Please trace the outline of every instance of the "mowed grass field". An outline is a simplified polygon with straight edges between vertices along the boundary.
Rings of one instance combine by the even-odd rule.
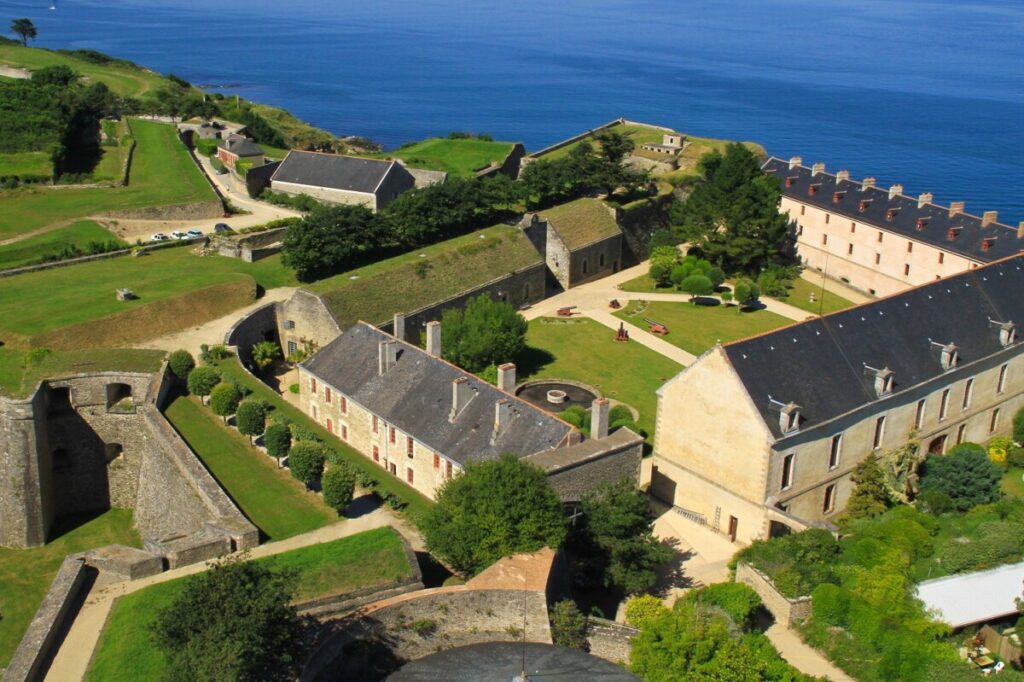
[[[392,528],[380,528],[326,543],[307,547],[256,560],[274,570],[290,570],[296,572],[295,599],[300,601],[333,594],[350,592],[410,576],[411,572],[398,534]],[[150,637],[150,630],[160,610],[170,605],[196,577],[190,576],[154,585],[121,597],[114,605],[104,628],[86,676],[92,682],[129,682],[162,679],[168,661]]]
[[[93,517],[71,517],[59,520],[51,533],[51,540],[43,547],[28,549],[0,549],[0,669],[7,666],[66,555],[110,544],[121,544],[141,548],[141,539],[132,524],[132,511],[123,509],[113,509]]]
[[[513,149],[513,143],[507,142],[487,141],[476,139],[459,139],[431,138],[426,140],[408,145],[392,151],[371,155],[377,158],[400,158],[413,167],[447,172],[452,177],[472,177],[475,171],[496,162],[501,163]]]
[[[697,305],[686,302],[649,302],[631,301],[625,308],[615,313],[617,317],[645,329],[649,326],[643,321],[646,317],[667,326],[670,334],[660,338],[694,355],[698,356],[719,342],[726,343],[758,334],[791,324],[793,320],[765,310],[741,311],[738,306],[712,305]]]
[[[44,257],[58,254],[68,246],[84,249],[90,242],[107,243],[112,241],[127,246],[113,234],[97,223],[89,220],[81,220],[64,227],[3,245],[0,245],[0,270],[14,268],[38,262]]]
[[[25,175],[50,176],[52,172],[52,165],[49,154],[39,151],[29,152],[5,153],[0,154],[0,176]]]
[[[132,159],[128,186],[73,189],[57,187],[25,187],[0,192],[0,240],[47,226],[57,225],[99,213],[133,208],[215,201],[216,196],[180,141],[172,125],[133,119],[130,124],[137,143]]]
[[[140,97],[170,82],[158,74],[144,69],[118,64],[110,64],[102,65],[71,56],[43,49],[10,45],[0,45],[0,64],[30,70],[37,70],[48,66],[66,65],[93,81],[102,81],[115,93],[124,96]]]
[[[317,494],[310,492],[285,469],[279,469],[275,460],[249,444],[248,439],[229,427],[207,407],[201,406],[196,398],[179,397],[165,410],[165,415],[251,522],[258,527],[266,539],[278,540],[319,528],[337,520],[337,514],[325,505]]]
[[[566,319],[540,318],[530,322],[527,337],[527,348],[516,360],[520,380],[548,378],[559,378],[579,381],[596,387],[607,397],[627,403],[639,411],[638,425],[648,434],[648,443],[653,443],[657,400],[655,392],[662,384],[682,370],[683,366],[635,342],[622,343],[614,340],[615,332],[595,321],[583,318]]]
[[[217,256],[200,257],[193,254],[188,246],[157,250],[141,257],[124,256],[19,275],[3,279],[0,300],[0,329],[29,336],[75,324],[104,317],[212,285],[248,277],[267,289],[295,282],[290,272],[281,265],[279,255],[250,264],[237,259]],[[130,288],[138,297],[135,301],[116,301],[115,290],[124,287]]]
[[[75,373],[103,371],[152,372],[158,371],[165,353],[159,350],[131,349],[90,349],[48,353],[42,358],[30,364],[26,364],[26,353],[0,346],[0,393],[20,397],[28,395],[43,378]]]

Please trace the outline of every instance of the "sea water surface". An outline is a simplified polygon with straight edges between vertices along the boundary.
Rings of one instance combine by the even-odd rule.
[[[1024,0],[516,0],[58,0],[53,12],[49,0],[0,0],[0,25],[23,15],[37,23],[39,47],[98,49],[204,85],[284,108],[333,133],[363,135],[390,146],[455,130],[483,132],[537,149],[619,116],[666,125],[694,135],[758,141],[777,156],[801,155],[806,163],[824,161],[830,170],[849,169],[855,178],[874,175],[882,186],[900,181],[909,195],[932,190],[937,201],[966,200],[968,211],[999,210],[1002,223],[1024,221]]]

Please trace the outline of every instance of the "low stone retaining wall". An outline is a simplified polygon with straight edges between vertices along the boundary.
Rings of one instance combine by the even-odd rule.
[[[216,251],[218,255],[240,259],[247,262],[252,262],[268,256],[281,250],[283,237],[288,228],[281,227],[235,237],[215,237],[211,239],[211,245]]]
[[[759,596],[766,607],[778,623],[790,628],[810,617],[811,613],[811,596],[804,596],[793,599],[787,597],[777,590],[769,577],[747,563],[742,562],[737,565],[735,581],[750,586]]]
[[[639,634],[639,630],[630,626],[601,618],[590,616],[587,637],[590,647],[590,653],[616,664],[628,664],[630,660],[631,642],[634,637]]]
[[[133,252],[134,248],[126,248],[108,252],[32,265],[24,266],[0,271],[0,278],[73,265],[94,261],[126,256]],[[178,240],[159,243],[138,247],[139,251],[143,253],[190,244],[206,240],[206,236],[190,240]]]
[[[25,682],[32,680],[42,679],[48,666],[53,647],[65,625],[66,620],[83,589],[88,587],[95,570],[88,567],[84,559],[79,556],[67,556],[64,561],[42,602],[3,676],[4,682]]]
[[[115,219],[142,220],[159,220],[178,221],[195,220],[219,218],[224,216],[224,208],[219,201],[211,200],[211,201],[140,208],[106,212],[95,214],[100,217]]]

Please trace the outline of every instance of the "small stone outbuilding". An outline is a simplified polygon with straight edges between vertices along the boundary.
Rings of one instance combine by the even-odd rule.
[[[520,224],[521,228],[545,259],[548,269],[558,283],[565,289],[609,275],[620,270],[623,254],[623,235],[613,211],[598,199],[583,198],[537,213],[527,214]]]

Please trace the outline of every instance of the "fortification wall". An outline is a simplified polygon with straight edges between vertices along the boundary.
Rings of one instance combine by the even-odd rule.
[[[252,354],[251,350],[253,345],[270,337],[278,339],[278,316],[282,304],[273,302],[255,309],[238,320],[227,333],[224,340],[225,345],[237,347],[237,354],[241,363],[247,367],[252,363]]]
[[[672,198],[670,194],[644,200],[616,210],[616,219],[622,231],[627,249],[623,250],[624,268],[649,258],[651,238],[656,230],[670,227],[668,208]]]
[[[790,628],[810,617],[811,613],[811,596],[804,596],[794,599],[788,598],[778,591],[768,576],[746,563],[740,562],[736,569],[735,581],[749,586],[758,594],[765,606],[772,614],[776,621]]]

